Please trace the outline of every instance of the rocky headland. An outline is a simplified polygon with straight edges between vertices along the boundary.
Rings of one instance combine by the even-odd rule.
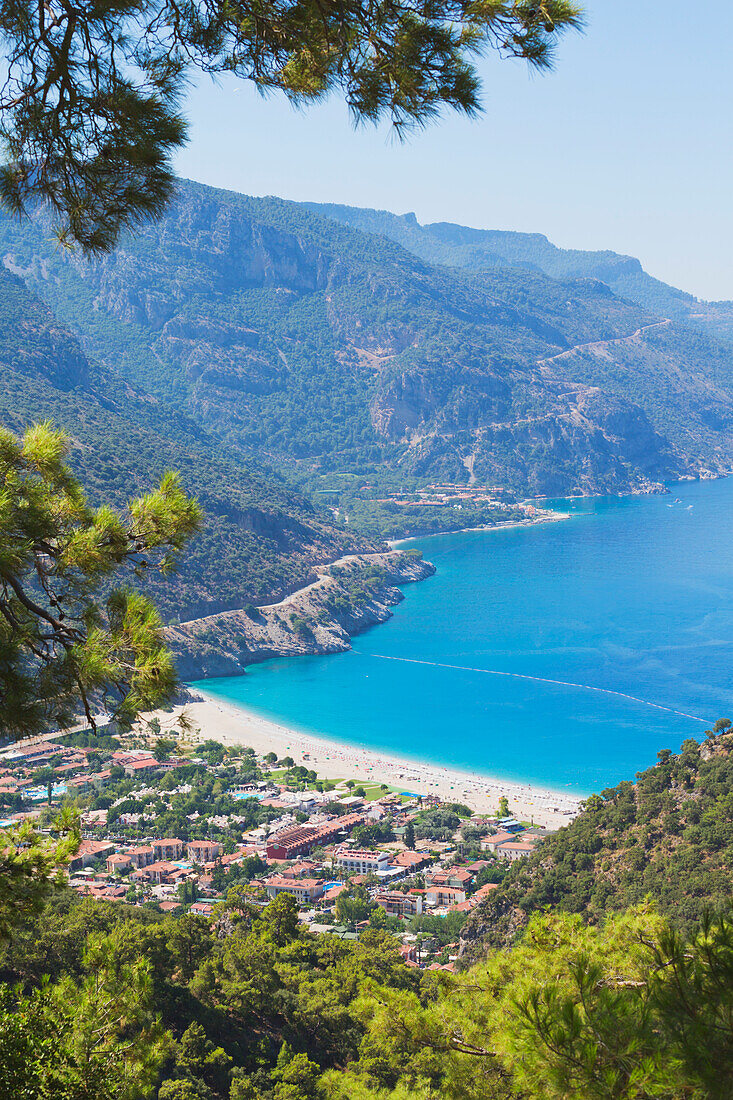
[[[404,598],[399,586],[424,579],[435,573],[435,567],[414,550],[345,556],[330,564],[316,567],[311,583],[276,603],[258,607],[254,605],[197,619],[166,628],[167,640],[175,655],[179,672],[183,680],[239,674],[250,664],[278,656],[337,653],[350,649],[350,637],[392,617],[391,608]]]

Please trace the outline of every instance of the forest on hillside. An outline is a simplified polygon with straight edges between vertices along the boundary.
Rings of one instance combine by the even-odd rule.
[[[384,235],[343,224],[302,204],[239,195],[183,181],[159,226],[122,240],[114,256],[91,262],[50,252],[42,216],[22,225],[0,218],[0,240],[9,262],[80,339],[88,356],[203,431],[223,461],[267,463],[307,488],[338,488],[341,478],[367,480],[376,468],[396,488],[414,481],[495,484],[525,495],[619,492],[706,470],[725,472],[731,463],[729,345],[675,320],[658,329],[665,316],[618,294],[600,280],[505,263],[460,271],[448,257],[429,262]],[[600,348],[565,355],[590,343]]]
[[[502,922],[502,910],[483,903],[481,951],[474,937],[460,973],[408,966],[391,931],[376,921],[352,938],[304,929],[290,893],[264,904],[255,885],[230,885],[207,918],[189,911],[190,897],[173,913],[162,913],[157,903],[99,902],[58,885],[21,908],[0,894],[0,1095],[71,1100],[367,1100],[596,1100],[635,1097],[657,1100],[727,1100],[733,1093],[733,918],[727,904],[731,889],[730,724],[722,721],[703,745],[688,741],[679,755],[662,752],[659,763],[632,783],[593,796],[577,821],[543,843],[537,855],[512,867],[500,891],[533,914],[515,923],[511,945],[490,948],[492,924]],[[222,761],[223,748],[209,741],[201,749],[208,760]]]

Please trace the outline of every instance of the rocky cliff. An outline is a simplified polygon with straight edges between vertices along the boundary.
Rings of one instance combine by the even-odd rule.
[[[88,352],[133,384],[174,408],[211,439],[214,452],[227,461],[256,456],[316,488],[330,487],[343,475],[401,483],[412,481],[490,482],[526,494],[629,492],[676,477],[727,473],[733,464],[733,387],[730,349],[617,295],[599,277],[638,276],[637,263],[600,253],[592,265],[556,265],[554,278],[537,265],[510,266],[499,249],[495,266],[461,271],[438,265],[381,236],[330,219],[299,204],[242,196],[184,182],[161,222],[122,242],[116,253],[93,264],[50,252],[42,219],[22,228],[0,217],[0,245],[6,258],[77,332]],[[546,258],[540,239],[524,242]],[[446,228],[432,240],[453,239]]]
[[[151,577],[147,586],[167,619],[188,618],[255,602],[276,600],[306,583],[314,564],[355,552],[375,550],[375,544],[340,526],[329,511],[317,506],[280,476],[248,456],[231,459],[216,453],[216,443],[209,434],[159,397],[155,397],[86,357],[79,343],[20,278],[0,269],[0,425],[19,433],[33,421],[50,419],[70,435],[69,461],[95,503],[106,501],[121,508],[131,496],[150,490],[167,468],[180,471],[186,489],[196,495],[204,508],[204,529],[188,546],[179,571],[168,578]]]
[[[391,617],[391,608],[404,598],[398,586],[424,579],[435,572],[434,567],[415,552],[390,551],[386,553],[346,556],[334,563],[316,568],[311,583],[278,603],[260,607],[250,606],[244,609],[210,616],[168,628],[167,639],[175,655],[180,675],[185,679],[237,674],[253,663],[274,657],[341,652],[350,648],[350,637]]]

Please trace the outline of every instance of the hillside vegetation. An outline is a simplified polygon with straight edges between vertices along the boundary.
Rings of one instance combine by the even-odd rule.
[[[555,495],[640,490],[667,478],[728,471],[733,463],[733,396],[728,349],[678,325],[659,327],[660,315],[618,296],[604,282],[569,271],[554,278],[537,268],[499,266],[465,272],[420,258],[393,241],[347,226],[301,205],[274,199],[255,199],[184,182],[162,222],[121,243],[114,255],[93,264],[49,250],[42,218],[24,227],[2,218],[0,233],[6,265],[24,276],[80,338],[87,353],[136,387],[176,410],[206,433],[216,454],[228,461],[264,460],[315,488],[340,488],[342,477],[389,480],[393,484],[438,481],[500,485],[520,493]]]
[[[593,921],[651,898],[659,911],[682,928],[693,928],[709,907],[724,907],[733,894],[733,734],[726,732],[731,723],[722,720],[701,746],[696,740],[686,740],[679,755],[664,749],[655,766],[639,774],[635,783],[624,782],[589,798],[581,815],[568,826],[546,839],[534,854],[511,869],[498,891],[471,916],[464,932],[464,958],[478,957],[488,948],[512,943],[534,913],[549,907]]]
[[[495,230],[482,230],[445,222],[421,225],[413,213],[398,215],[389,212],[340,205],[312,203],[308,207],[340,223],[391,239],[428,262],[476,271],[500,268],[517,268],[545,274],[556,280],[592,279],[602,281],[618,295],[665,317],[693,324],[729,342],[733,323],[733,302],[704,302],[649,275],[637,258],[607,250],[595,251],[559,248],[543,234]]]
[[[730,868],[730,752],[733,736],[723,732],[701,747],[690,741],[677,758],[668,753],[638,782],[592,798],[583,818],[544,845],[564,871],[553,898],[546,892],[512,944],[491,952],[459,973],[407,964],[394,935],[372,912],[345,938],[341,926],[303,925],[292,893],[266,901],[260,878],[266,866],[256,854],[211,871],[221,889],[209,917],[196,914],[186,882],[163,909],[131,882],[122,901],[82,897],[67,885],[47,883],[19,905],[18,889],[30,885],[16,860],[16,887],[6,882],[0,904],[0,1096],[46,1100],[487,1100],[731,1100],[733,1088],[733,916],[724,903],[716,917],[699,916],[704,901],[715,904],[726,888],[713,866]],[[230,750],[210,740],[196,746],[196,759],[178,759],[157,793],[117,769],[120,799],[106,792],[110,822],[157,799],[155,835],[212,836],[210,814],[223,815],[213,829],[251,827],[278,814],[255,799],[233,801],[224,786],[263,775],[251,749]],[[588,868],[579,863],[580,848],[613,862],[639,827],[655,832],[655,851],[627,861],[621,889],[587,904]],[[684,911],[685,881],[675,873],[662,893],[662,866],[646,875],[655,853],[684,846],[689,876],[702,866],[692,885],[696,911]],[[690,821],[697,803],[701,833],[677,844],[688,828],[667,819],[677,806]],[[26,829],[23,843],[39,859],[41,841]],[[646,891],[659,897],[627,908],[629,900]],[[572,906],[565,904],[575,878],[582,882]],[[534,866],[530,861],[510,871],[510,882]],[[115,750],[120,741],[106,736],[104,752]]]
[[[0,424],[17,432],[38,419],[49,419],[69,433],[72,441],[71,466],[84,483],[94,503],[106,501],[120,506],[135,493],[148,490],[166,469],[180,470],[185,488],[197,495],[205,511],[203,532],[191,542],[179,572],[164,580],[151,580],[150,591],[168,618],[177,619],[242,606],[249,602],[277,599],[310,579],[312,566],[336,558],[348,551],[373,549],[370,543],[349,533],[276,474],[250,458],[234,460],[217,454],[205,429],[85,356],[77,340],[17,276],[0,272],[0,361],[3,383],[0,393]]]

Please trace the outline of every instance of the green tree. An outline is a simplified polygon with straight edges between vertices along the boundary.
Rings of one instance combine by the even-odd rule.
[[[262,918],[274,943],[281,947],[288,943],[298,935],[298,906],[294,897],[287,892],[283,892],[269,902],[262,912]]]
[[[156,760],[161,762],[166,760],[176,747],[176,739],[159,737],[157,740],[153,749],[153,754]]]
[[[200,1079],[188,1077],[169,1079],[164,1081],[158,1092],[158,1100],[218,1100],[210,1088]]]
[[[210,953],[214,941],[208,922],[201,916],[188,913],[174,920],[170,926],[167,943],[173,961],[174,973],[184,981],[190,980],[198,967]]]
[[[78,819],[70,810],[64,810],[56,822],[55,837],[41,837],[27,821],[16,829],[0,831],[0,941],[8,937],[19,924],[40,911],[51,893],[64,882],[64,868],[80,843]]]
[[[183,493],[177,475],[166,473],[158,490],[130,502],[126,518],[106,506],[92,508],[64,461],[68,445],[65,436],[44,423],[30,427],[21,441],[6,430],[0,430],[0,727],[5,737],[28,737],[51,727],[68,725],[81,707],[94,728],[93,705],[105,707],[122,720],[129,720],[142,709],[154,706],[169,697],[177,683],[171,658],[163,642],[162,623],[152,603],[137,590],[110,586],[123,569],[140,578],[155,564],[164,573],[172,569],[187,539],[199,527],[199,505]]]
[[[731,1100],[733,1087],[733,921],[729,914],[703,921],[697,936],[685,940],[648,907],[639,907],[596,926],[585,926],[577,916],[546,914],[534,916],[520,945],[494,954],[455,979],[446,979],[422,1000],[411,991],[373,987],[371,995],[360,1001],[356,1010],[366,1029],[359,1056],[343,1074],[327,1076],[329,1100],[386,1096],[412,1100],[433,1095],[452,1100],[480,1100],[486,1096],[535,1100]],[[387,1084],[394,1092],[380,1092]]]
[[[186,879],[178,885],[178,895],[179,899],[182,904],[189,904],[195,901],[198,896],[198,887],[196,882],[192,879]]]
[[[335,907],[335,916],[340,923],[355,924],[368,919],[376,904],[370,897],[367,889],[361,885],[348,887],[337,896]]]
[[[407,849],[415,849],[415,830],[413,821],[408,821],[404,831],[404,844]]]
[[[68,0],[48,4],[4,3],[2,9],[5,80],[0,99],[0,133],[9,155],[0,179],[0,196],[7,208],[18,213],[39,200],[48,204],[59,222],[58,236],[92,253],[112,249],[120,230],[160,213],[174,188],[170,156],[185,140],[186,126],[178,107],[191,70],[235,74],[264,90],[280,90],[296,104],[316,101],[338,89],[357,122],[390,117],[398,130],[430,120],[446,106],[471,115],[479,109],[479,82],[473,61],[490,47],[542,69],[550,64],[554,42],[565,28],[579,25],[579,9],[567,0],[494,0],[486,5],[447,0],[439,5],[423,0],[366,0],[354,6],[342,0],[300,0],[296,4],[273,3],[252,8],[239,1],[208,0],[192,5],[159,0],[141,6],[136,0],[97,5],[74,5]]]
[[[89,948],[82,978],[67,976],[55,985],[21,993],[6,985],[0,985],[0,1094],[4,1097],[62,1097],[71,1100],[137,1100],[148,1093],[157,1075],[164,1053],[163,1036],[152,1011],[152,987],[145,961],[121,968],[109,964],[103,938]]]
[[[320,1074],[320,1067],[310,1060],[305,1053],[294,1054],[287,1043],[283,1043],[278,1058],[274,1076],[277,1081],[273,1095],[274,1100],[316,1100],[319,1094],[318,1081]]]
[[[508,800],[506,796],[502,796],[499,802],[498,813],[498,817],[503,818],[510,816],[510,812]]]
[[[213,1091],[214,1096],[225,1094],[228,1090],[229,1074],[232,1064],[232,1060],[221,1047],[217,1047],[207,1036],[203,1027],[198,1023],[192,1023],[183,1033],[176,1056],[176,1070],[195,1086],[201,1085]]]

